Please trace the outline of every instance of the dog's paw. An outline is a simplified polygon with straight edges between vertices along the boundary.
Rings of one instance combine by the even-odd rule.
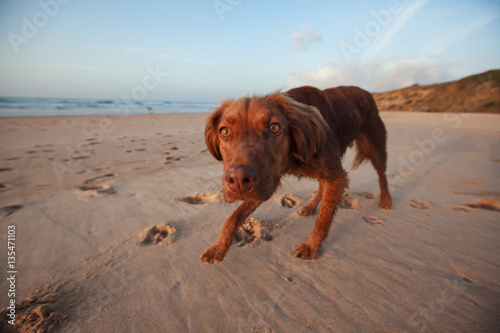
[[[209,264],[214,264],[222,261],[227,253],[228,249],[224,247],[217,244],[215,244],[211,246],[201,255],[201,260],[206,263]]]
[[[383,195],[380,199],[379,206],[382,209],[387,210],[391,210],[392,208],[392,202],[390,197],[385,197],[384,199]]]
[[[309,245],[305,243],[303,243],[303,244],[297,247],[295,251],[295,256],[300,259],[303,260],[307,260],[316,259],[317,257],[317,253],[319,249],[319,247],[316,248]]]
[[[300,209],[299,214],[301,216],[313,216],[316,211],[316,207],[313,208],[308,206],[305,206]]]

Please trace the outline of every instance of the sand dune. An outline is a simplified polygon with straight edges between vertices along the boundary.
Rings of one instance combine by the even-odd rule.
[[[500,70],[496,69],[463,78],[455,81],[428,85],[420,85],[416,84],[402,89],[374,94],[374,98],[380,110],[403,111],[449,112],[492,113],[500,114]]]
[[[205,149],[203,133],[205,114],[93,117],[0,118],[0,235],[5,253],[8,225],[16,226],[16,327],[7,324],[9,298],[1,297],[1,331],[128,332],[494,332],[500,327],[500,247],[499,178],[500,144],[498,115],[382,112],[389,134],[389,178],[394,204],[392,212],[377,208],[378,186],[375,170],[367,164],[350,173],[350,188],[317,261],[301,261],[293,256],[293,248],[302,243],[312,230],[316,216],[300,217],[298,211],[314,194],[317,182],[287,177],[274,197],[260,207],[245,224],[225,260],[217,265],[205,265],[198,257],[216,239],[223,223],[237,205],[224,203],[220,191],[222,165]],[[5,278],[0,281],[0,294],[6,295],[11,285]],[[347,169],[352,164],[353,154],[350,150],[344,160]]]

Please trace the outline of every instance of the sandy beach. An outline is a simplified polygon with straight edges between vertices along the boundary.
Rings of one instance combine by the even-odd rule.
[[[300,217],[297,210],[315,194],[316,181],[286,177],[277,193],[254,213],[223,262],[210,266],[200,261],[200,255],[216,239],[226,218],[238,205],[223,203],[221,193],[222,164],[214,159],[206,149],[203,133],[207,114],[151,115],[112,117],[50,117],[0,118],[0,229],[2,278],[0,284],[1,332],[51,332],[495,332],[500,326],[500,115],[485,114],[452,114],[405,112],[381,112],[388,131],[388,173],[394,208],[390,212],[378,209],[378,183],[374,169],[366,164],[350,172],[350,188],[317,260],[301,261],[293,256],[293,249],[304,241],[312,231],[316,217]],[[9,230],[15,230],[15,261],[7,259]],[[11,300],[15,300],[15,326],[8,324]],[[354,154],[350,149],[344,159],[345,169],[350,170]],[[15,296],[10,296],[13,285]]]

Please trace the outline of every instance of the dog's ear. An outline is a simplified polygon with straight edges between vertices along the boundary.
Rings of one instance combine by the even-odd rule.
[[[323,117],[320,113],[317,108],[298,102],[282,93],[274,93],[267,96],[269,100],[278,105],[283,109],[289,122],[291,140],[290,145],[291,154],[301,162],[307,163],[316,152],[322,142],[326,139],[329,128]]]
[[[229,100],[223,100],[220,106],[215,108],[209,117],[206,122],[205,131],[205,142],[208,149],[213,156],[215,158],[220,161],[222,160],[222,157],[219,146],[220,141],[219,140],[218,126],[221,118],[225,110],[231,101]]]

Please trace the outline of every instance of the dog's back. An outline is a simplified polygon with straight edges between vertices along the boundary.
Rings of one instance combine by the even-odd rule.
[[[298,102],[316,107],[322,115],[337,139],[341,150],[341,154],[344,154],[348,146],[362,133],[370,130],[371,124],[381,125],[385,134],[385,128],[379,117],[377,107],[370,93],[360,88],[352,86],[344,86],[322,90],[309,86],[304,86],[289,90],[286,94]]]

